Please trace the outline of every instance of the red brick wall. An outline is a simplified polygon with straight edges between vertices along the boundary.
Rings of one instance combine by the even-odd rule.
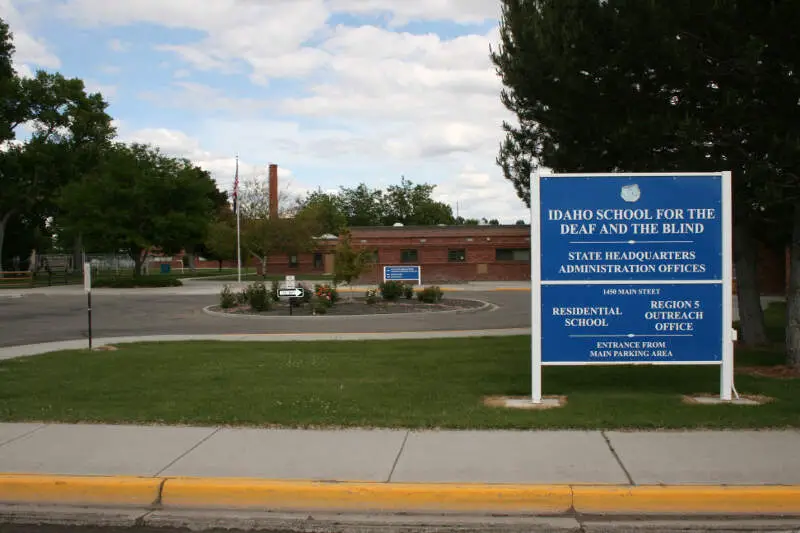
[[[379,228],[353,228],[352,233],[353,245],[378,250],[378,263],[359,281],[363,283],[378,283],[382,281],[383,267],[407,264],[420,265],[422,269],[423,284],[465,281],[506,281],[530,279],[530,263],[526,261],[496,261],[496,249],[530,249],[529,228],[524,226],[465,226],[461,227]],[[463,262],[452,262],[447,259],[449,250],[465,250],[467,259]],[[401,262],[402,251],[407,249],[417,250],[418,260],[412,263]],[[479,265],[483,265],[484,271],[480,270]]]
[[[422,266],[424,284],[463,281],[521,281],[530,279],[530,264],[526,261],[495,261],[495,249],[500,248],[529,249],[529,226],[460,226],[456,227],[399,227],[351,228],[353,246],[378,250],[378,263],[359,282],[373,284],[382,281],[382,266],[402,265],[401,252],[405,249],[417,249],[418,261],[413,264]],[[761,289],[764,294],[785,294],[788,269],[784,253],[762,247],[759,257],[759,270]],[[289,258],[285,256],[274,256],[269,258],[267,269],[268,274],[324,274],[324,267],[314,268],[314,255],[310,253],[299,255],[299,264],[296,268],[289,267]],[[466,249],[466,262],[448,262],[448,252],[452,249]],[[243,256],[243,265],[260,270],[260,264],[256,259]],[[216,261],[198,262],[198,268],[218,268]],[[222,266],[235,268],[236,261],[225,261]],[[486,273],[479,273],[478,265],[485,265]],[[324,251],[333,251],[333,245],[324,245]],[[181,263],[173,261],[173,268],[178,268]]]

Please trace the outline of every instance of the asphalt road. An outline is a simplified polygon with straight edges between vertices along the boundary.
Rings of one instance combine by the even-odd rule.
[[[217,303],[216,295],[93,295],[93,336],[98,337],[174,334],[285,333],[346,333],[524,328],[530,327],[530,292],[458,292],[451,297],[483,300],[499,306],[496,310],[461,314],[437,313],[348,317],[296,317],[242,318],[210,316],[202,311],[203,307]],[[87,302],[84,294],[28,294],[21,298],[0,298],[0,347],[56,341],[75,340],[87,337]]]

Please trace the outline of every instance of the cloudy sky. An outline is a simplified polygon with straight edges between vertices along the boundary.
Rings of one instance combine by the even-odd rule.
[[[237,152],[241,156],[241,176],[264,175],[267,163],[279,164],[282,185],[294,194],[319,187],[331,190],[364,182],[373,187],[384,187],[405,178],[437,185],[436,198],[458,207],[462,216],[498,218],[505,224],[530,217],[495,163],[502,121],[509,116],[498,99],[501,86],[489,59],[490,44],[497,41],[498,0],[0,0],[0,14],[11,26],[15,36],[17,70],[23,74],[41,68],[83,78],[90,89],[104,93],[122,139],[153,143],[169,153],[188,157],[213,173],[221,188],[231,190]]]

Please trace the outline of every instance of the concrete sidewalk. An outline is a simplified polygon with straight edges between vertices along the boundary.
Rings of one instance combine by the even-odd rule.
[[[279,480],[312,480],[396,483],[588,484],[639,485],[800,485],[800,431],[617,432],[613,431],[445,431],[241,429],[220,427],[118,426],[0,423],[0,472],[9,473],[114,476],[248,478]]]
[[[29,424],[0,424],[0,514],[24,520],[26,509],[33,509],[32,519],[39,520],[52,509],[124,509],[131,524],[169,519],[193,523],[184,513],[201,510],[214,523],[221,512],[301,513],[310,519],[320,513],[338,513],[338,527],[345,513],[443,516],[459,514],[488,517],[520,517],[519,530],[531,531],[531,516],[544,516],[563,523],[556,530],[584,531],[575,520],[585,516],[748,516],[777,517],[800,516],[800,431],[662,432],[545,431],[459,431],[234,429],[225,427],[184,427]],[[108,523],[101,510],[89,523]],[[238,524],[250,517],[237,514]]]

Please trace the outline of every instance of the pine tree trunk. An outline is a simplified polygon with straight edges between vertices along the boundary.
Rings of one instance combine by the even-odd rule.
[[[133,276],[138,277],[142,275],[142,269],[144,262],[144,258],[142,253],[143,249],[136,249],[132,254],[132,258],[134,261],[134,269]]]
[[[82,235],[80,233],[75,239],[74,243],[73,256],[73,269],[77,271],[82,271],[83,253]]]
[[[186,255],[189,264],[187,265],[190,270],[190,271],[195,272],[196,270],[196,261],[195,254],[192,252],[188,252],[184,255]]]
[[[4,272],[3,263],[3,250],[6,228],[12,214],[13,214],[13,210],[8,212],[0,218],[0,278],[3,278],[3,270]]]
[[[800,370],[800,202],[794,208],[790,255],[790,268],[789,285],[787,297],[786,348],[787,356],[787,365]]]
[[[735,266],[737,295],[741,333],[739,340],[742,345],[755,346],[766,344],[767,342],[758,276],[757,259],[757,244],[746,224],[734,224],[733,233],[734,264]]]

